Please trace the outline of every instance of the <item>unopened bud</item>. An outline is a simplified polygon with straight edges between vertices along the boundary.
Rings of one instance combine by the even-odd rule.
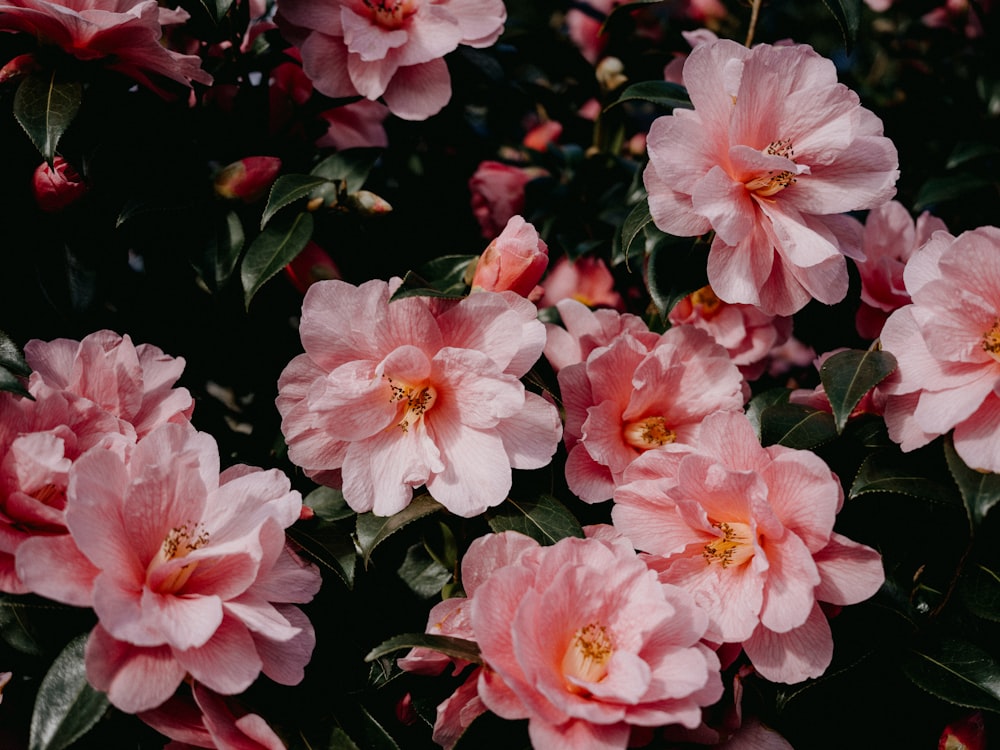
[[[508,222],[501,234],[491,242],[478,260],[471,284],[473,291],[513,291],[525,297],[530,296],[547,268],[549,262],[547,245],[539,236],[534,226],[527,222],[520,215],[515,215]]]
[[[222,169],[215,177],[214,186],[216,194],[225,199],[235,199],[250,204],[262,198],[274,182],[281,168],[282,162],[278,157],[256,156],[245,158],[230,164]]]
[[[285,274],[300,293],[304,294],[309,287],[317,281],[342,278],[340,272],[336,265],[327,253],[316,242],[310,241],[294,260],[285,267]]]
[[[51,169],[47,162],[43,162],[34,172],[32,186],[35,199],[37,204],[43,211],[51,213],[60,211],[78,200],[87,192],[88,188],[81,178],[78,172],[61,157],[57,155],[53,160],[53,165]]]
[[[33,53],[27,53],[16,56],[0,68],[0,84],[25,76],[41,68],[41,67]]]
[[[597,65],[596,72],[596,79],[604,91],[613,91],[623,84],[627,82],[628,78],[624,74],[624,65],[621,60],[615,57],[606,57]]]
[[[942,734],[939,741],[938,750],[984,750],[987,746],[984,717],[980,711],[976,711],[948,725]]]
[[[387,214],[392,211],[392,206],[384,199],[372,192],[365,190],[361,190],[347,195],[347,203],[352,209],[365,216],[377,216]]]

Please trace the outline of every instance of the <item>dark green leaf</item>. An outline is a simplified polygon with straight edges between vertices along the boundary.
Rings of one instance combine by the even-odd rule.
[[[824,4],[834,16],[841,30],[846,50],[850,52],[857,39],[858,30],[860,25],[862,0],[823,0]]]
[[[1000,146],[984,141],[962,141],[957,143],[949,156],[945,167],[950,170],[967,163],[982,158],[994,158],[1000,155]]]
[[[446,255],[432,260],[414,271],[407,272],[401,285],[393,295],[392,300],[413,296],[423,296],[453,298],[460,298],[468,293],[474,266],[479,256],[473,255]]]
[[[442,506],[429,495],[425,494],[415,498],[402,511],[390,516],[377,516],[370,512],[358,515],[356,528],[357,540],[366,567],[375,548],[388,537],[410,523],[423,517],[440,510]]]
[[[317,517],[326,521],[337,521],[355,516],[355,511],[349,507],[340,490],[324,486],[321,486],[309,493],[303,500],[304,504],[311,508]]]
[[[22,380],[12,373],[4,368],[0,367],[0,391],[5,391],[14,393],[28,398],[34,400],[25,386]]]
[[[972,173],[958,172],[947,176],[928,179],[920,189],[913,207],[913,211],[933,210],[936,204],[958,199],[983,189],[993,189],[994,183],[986,178]]]
[[[333,181],[342,180],[346,183],[346,192],[351,193],[362,189],[367,178],[382,153],[382,149],[374,148],[357,148],[340,151],[324,159],[311,170],[310,174]]]
[[[243,286],[245,306],[248,308],[253,297],[266,282],[286,265],[293,261],[311,239],[313,230],[313,217],[309,212],[303,212],[293,217],[289,217],[272,223],[255,239],[248,249],[241,266],[241,281]]]
[[[0,329],[0,367],[4,368],[16,375],[23,377],[28,377],[31,373],[31,368],[27,363],[20,349],[14,341],[4,332]]]
[[[51,608],[47,605],[33,607],[21,598],[5,594],[0,594],[0,637],[7,645],[20,652],[35,656],[41,655],[44,651],[35,636],[34,630],[28,618],[28,613],[33,609],[38,610],[45,609],[44,615],[51,615]]]
[[[32,73],[21,81],[14,98],[14,115],[33,143],[48,163],[52,164],[59,142],[78,112],[82,99],[82,84],[78,81],[60,81],[56,70]]]
[[[287,533],[300,547],[307,556],[339,577],[350,590],[353,586],[358,554],[352,534],[338,524],[318,519],[298,523],[287,529]]]
[[[978,616],[991,621],[1000,622],[1000,576],[997,572],[982,565],[970,565],[965,568],[958,589],[960,597],[969,611]]]
[[[370,662],[387,654],[404,649],[421,647],[433,650],[455,659],[481,664],[482,660],[479,648],[475,642],[459,638],[423,633],[410,633],[395,636],[386,640],[369,652],[365,658],[365,662]]]
[[[408,549],[404,560],[398,571],[398,575],[417,596],[425,599],[440,595],[443,588],[452,578],[452,572],[431,556],[423,544],[415,544]]]
[[[544,545],[552,544],[566,537],[582,538],[584,534],[580,523],[566,507],[555,498],[549,495],[542,495],[535,499],[507,499],[503,504],[487,512],[487,520],[492,530],[498,533],[509,530],[519,532],[532,538]]]
[[[644,230],[653,220],[649,211],[648,200],[644,199],[633,207],[622,225],[620,236],[622,260],[629,269],[633,255],[637,255],[640,259],[645,256],[646,248],[646,234]]]
[[[987,514],[1000,500],[1000,475],[971,468],[966,465],[955,451],[952,439],[948,437],[944,442],[945,455],[949,470],[957,484],[970,521],[971,527],[975,530],[980,526]]]
[[[942,700],[965,707],[1000,712],[1000,666],[991,655],[976,645],[954,638],[945,638],[941,642],[929,644],[925,648],[914,649],[904,656],[901,663],[902,670],[916,685]]]
[[[643,81],[629,86],[625,89],[616,101],[611,104],[609,108],[630,100],[641,100],[651,102],[670,111],[676,108],[692,108],[692,104],[685,88],[678,84],[665,81]]]
[[[873,493],[886,492],[905,495],[941,504],[954,505],[958,503],[959,499],[954,489],[926,477],[926,466],[922,465],[919,457],[903,456],[891,450],[871,454],[862,464],[852,484],[849,494],[851,498]]]
[[[754,396],[747,405],[746,412],[748,418],[753,426],[759,440],[761,438],[761,416],[764,410],[775,405],[787,403],[791,392],[788,388],[780,387],[771,389],[762,392]]]
[[[260,226],[262,230],[280,210],[293,203],[306,197],[316,188],[329,184],[329,180],[323,178],[307,175],[292,174],[279,176],[271,188],[267,203],[262,214]]]
[[[661,234],[651,249],[646,270],[647,275],[646,282],[651,297],[664,320],[676,304],[687,295],[707,285],[707,255],[708,245],[691,238],[680,238]]]
[[[838,437],[832,414],[803,405],[791,403],[778,403],[764,409],[761,413],[761,441],[763,445],[779,444],[787,447],[799,449],[811,449]]]
[[[852,412],[866,394],[895,370],[897,365],[895,358],[890,352],[875,350],[845,350],[837,353],[829,357],[820,368],[820,377],[832,409],[838,433],[842,432]]]
[[[363,739],[363,746],[369,750],[400,750],[399,746],[389,733],[364,707],[359,704],[357,712],[357,716],[361,723],[361,735]]]
[[[201,277],[210,288],[215,291],[225,286],[234,272],[245,242],[245,236],[241,220],[236,212],[230,211],[217,223],[215,235],[211,237],[205,249],[200,265],[196,265],[196,269]]]
[[[340,727],[335,727],[331,734],[328,745],[328,750],[360,750],[350,737]]]
[[[104,714],[109,704],[106,695],[92,688],[86,678],[84,650],[89,634],[84,633],[71,641],[55,660],[40,684],[31,720],[29,750],[62,750],[84,735]]]

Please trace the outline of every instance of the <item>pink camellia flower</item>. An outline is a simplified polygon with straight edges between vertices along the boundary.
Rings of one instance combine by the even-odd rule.
[[[163,96],[167,95],[161,80],[168,79],[189,87],[194,82],[210,84],[213,78],[201,68],[199,56],[175,53],[161,44],[162,26],[187,18],[186,12],[159,7],[155,0],[73,0],[69,2],[56,2],[49,0],[1,0],[0,5],[0,31],[25,33],[36,37],[42,46],[55,46],[82,61],[101,60],[104,67],[121,73]]]
[[[327,123],[327,131],[315,141],[316,146],[321,148],[332,147],[338,150],[344,150],[352,148],[384,148],[388,146],[388,138],[383,123],[389,114],[388,108],[377,102],[363,99],[348,104],[322,111],[319,116]]]
[[[363,0],[336,0],[319,7],[309,0],[283,0],[278,7],[277,21],[289,40],[300,47],[304,69],[318,91],[333,98],[359,96],[374,100],[381,97],[392,112],[403,119],[423,120],[437,113],[451,98],[450,79],[444,56],[462,45],[481,48],[491,46],[501,35],[507,12],[501,0],[380,0],[374,3]]]
[[[822,674],[831,660],[834,641],[819,602],[841,605],[855,604],[873,595],[885,579],[878,552],[833,532],[835,518],[844,500],[840,481],[817,455],[780,446],[761,447],[745,414],[721,411],[704,419],[697,445],[672,445],[646,453],[626,470],[624,483],[614,492],[613,525],[649,556],[646,563],[660,571],[660,580],[689,590],[711,620],[705,638],[714,642],[740,643],[757,671],[768,680],[792,683]]]
[[[280,684],[297,684],[315,643],[311,623],[294,604],[308,602],[320,587],[319,570],[296,557],[286,546],[284,530],[300,517],[301,498],[284,474],[240,465],[219,473],[219,454],[214,439],[189,425],[165,424],[137,443],[128,462],[110,450],[90,450],[72,465],[65,521],[76,543],[96,571],[88,590],[98,619],[85,650],[88,681],[121,710],[132,713],[153,709],[168,700],[187,675],[218,694],[234,695],[248,688],[261,672]]]
[[[525,204],[525,185],[530,181],[548,173],[539,168],[523,168],[488,160],[481,163],[469,181],[469,187],[473,212],[479,224],[484,238],[491,239],[499,235],[512,217],[523,212]]]
[[[336,280],[312,284],[304,299],[300,331],[305,353],[293,359],[279,378],[277,403],[291,460],[318,482],[341,487],[347,503],[356,510],[393,515],[410,503],[413,488],[425,485],[433,497],[451,511],[467,518],[503,501],[512,484],[511,468],[534,469],[549,464],[562,431],[556,407],[535,393],[527,392],[519,380],[540,356],[546,335],[533,304],[513,292],[479,292],[459,301],[411,297],[388,302],[396,286],[375,279],[358,287]]]
[[[558,380],[565,409],[566,477],[570,490],[587,503],[609,500],[628,466],[644,452],[674,443],[687,444],[697,442],[701,420],[717,410],[741,410],[746,398],[744,379],[724,348],[706,332],[692,326],[670,328],[651,345],[643,338],[625,332],[608,345],[592,351],[584,362],[559,369]]]
[[[913,302],[889,315],[880,337],[883,349],[895,355],[899,368],[878,387],[878,393],[885,396],[884,416],[891,438],[909,452],[954,429],[954,448],[966,464],[978,470],[1000,473],[1000,394],[1000,228],[984,227],[954,237],[940,230],[907,264],[903,280]]]
[[[893,200],[871,211],[865,221],[862,239],[863,260],[855,260],[862,282],[861,303],[856,316],[856,327],[862,338],[877,339],[889,314],[910,302],[903,280],[904,267],[912,255],[929,240],[934,231],[947,229],[944,222],[925,211],[914,221],[903,205]]]
[[[159,707],[139,714],[140,719],[174,741],[167,745],[163,750],[181,750],[194,747],[216,750],[286,750],[286,745],[260,715],[250,713],[195,681],[190,694],[184,689]]]
[[[524,297],[530,297],[548,265],[548,248],[533,225],[525,221],[523,217],[518,215],[511,218],[504,229],[489,245],[478,260],[471,285],[473,291],[512,291]]]
[[[857,95],[838,82],[834,65],[806,45],[746,47],[725,39],[697,45],[686,60],[683,77],[695,109],[679,109],[654,121],[648,137],[649,163],[644,173],[651,214],[660,230],[683,237],[715,232],[708,259],[708,281],[720,300],[756,305],[768,314],[791,315],[813,298],[828,304],[839,302],[847,293],[848,277],[844,255],[857,255],[861,230],[844,212],[879,206],[893,196],[898,175],[896,148],[882,133],[881,121],[859,105]]]
[[[946,0],[940,6],[932,10],[921,17],[922,22],[928,27],[950,29],[963,32],[968,39],[976,39],[983,36],[985,32],[984,26],[986,21],[981,15],[987,15],[991,12],[992,0],[981,0],[974,4],[968,0]]]
[[[254,156],[243,158],[224,167],[219,171],[214,180],[215,194],[222,198],[237,200],[249,204],[260,200],[272,186],[280,171],[282,163],[280,158],[268,156]]]
[[[684,298],[670,311],[668,318],[672,325],[691,325],[706,330],[720,344],[725,347],[733,361],[748,381],[757,379],[766,369],[770,352],[788,340],[792,330],[792,318],[765,314],[755,306],[736,303],[725,303],[717,297],[710,286],[705,286]]]
[[[544,354],[556,372],[570,365],[584,362],[593,350],[609,345],[626,332],[637,339],[649,350],[659,341],[659,335],[651,331],[643,320],[637,316],[606,309],[592,310],[583,303],[574,299],[563,299],[554,304],[560,315],[562,326],[546,324],[547,337]]]
[[[539,302],[540,307],[552,306],[564,299],[572,298],[590,307],[607,307],[620,310],[624,307],[622,297],[614,288],[615,280],[603,259],[596,256],[583,256],[572,261],[565,257],[561,258],[550,270],[543,282],[544,293]]]
[[[42,211],[53,213],[61,210],[76,202],[88,192],[88,187],[79,174],[63,157],[56,155],[51,169],[46,161],[39,165],[33,174],[32,189],[36,203]]]

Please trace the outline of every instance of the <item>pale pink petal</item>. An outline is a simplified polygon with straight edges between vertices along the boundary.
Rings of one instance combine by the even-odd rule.
[[[784,633],[775,633],[760,625],[752,637],[744,642],[744,650],[755,668],[762,676],[771,681],[792,684],[822,675],[832,659],[833,641],[828,622],[817,603],[804,625]]]
[[[155,708],[167,700],[181,683],[186,671],[173,657],[169,647],[143,648],[113,639],[98,625],[91,633],[85,649],[86,668],[88,681],[98,690],[107,693],[110,701],[123,711],[134,713]]]
[[[867,599],[876,593],[884,581],[885,576],[880,555],[871,548],[834,533],[826,547],[813,556],[822,580],[816,589],[816,600],[841,606],[854,604]]]

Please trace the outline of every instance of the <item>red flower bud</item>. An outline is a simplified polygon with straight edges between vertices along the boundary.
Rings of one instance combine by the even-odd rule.
[[[43,162],[34,172],[32,186],[35,199],[38,206],[45,212],[56,212],[61,210],[78,200],[88,189],[77,171],[60,156],[55,156],[52,169],[47,162]]]
[[[510,290],[527,297],[531,294],[548,266],[548,248],[535,229],[520,216],[514,216],[508,222],[502,233],[491,242],[478,261],[472,283],[473,290],[496,291]]]
[[[255,156],[242,159],[225,167],[217,174],[214,184],[216,194],[227,199],[238,199],[245,203],[252,203],[263,197],[277,177],[282,165],[280,158],[265,156]]]
[[[315,242],[310,241],[294,260],[284,268],[285,272],[291,282],[300,293],[304,294],[310,285],[317,281],[341,278],[340,271],[326,252]]]
[[[976,711],[948,725],[943,732],[939,741],[938,750],[984,750],[987,746],[985,731],[985,724],[983,715],[980,711]]]
[[[0,84],[22,77],[42,68],[33,53],[27,53],[16,56],[0,68]]]

